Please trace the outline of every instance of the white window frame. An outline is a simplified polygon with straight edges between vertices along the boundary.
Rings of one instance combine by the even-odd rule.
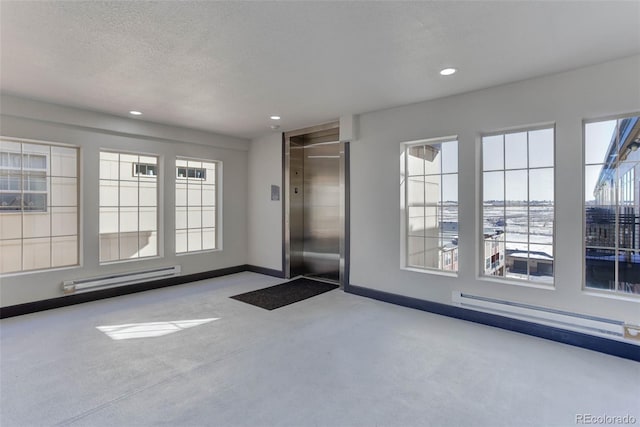
[[[46,193],[44,210],[26,210],[22,209],[6,210],[0,210],[0,214],[29,216],[46,213],[52,216],[52,208],[71,207],[76,208],[76,234],[53,235],[51,224],[49,234],[49,249],[50,265],[53,265],[53,238],[76,236],[76,263],[72,264],[29,269],[24,269],[23,251],[24,240],[28,240],[21,231],[20,239],[6,239],[10,240],[20,240],[21,262],[21,269],[5,273],[0,273],[0,277],[20,276],[30,274],[51,271],[57,271],[77,268],[82,266],[83,262],[82,240],[81,231],[82,227],[81,170],[81,148],[75,145],[58,142],[0,136],[1,140],[21,144],[21,148],[20,153],[12,152],[21,156],[21,168],[7,168],[20,171],[21,185],[21,191],[24,195],[24,185],[22,173],[24,169],[24,151],[22,144],[35,144],[49,147],[49,154],[42,154],[46,159],[46,169],[34,169],[38,172],[45,172],[46,182],[46,191],[29,191],[29,193]],[[76,185],[76,204],[72,206],[50,206],[51,190],[51,177],[67,177],[65,176],[51,176],[51,147],[72,149],[76,151],[75,173]],[[29,168],[26,172],[31,172],[35,170]]]
[[[477,256],[479,269],[477,278],[481,280],[535,288],[550,289],[555,289],[556,275],[556,245],[557,203],[556,199],[557,189],[556,169],[557,157],[557,131],[555,121],[527,126],[521,126],[503,129],[479,134],[478,142],[480,147],[479,156],[478,180],[479,184],[478,211],[478,252]],[[502,169],[495,171],[520,170],[526,170],[528,179],[531,169],[553,169],[553,193],[554,197],[553,210],[553,229],[551,246],[553,250],[553,273],[551,282],[535,281],[513,277],[485,275],[485,265],[486,261],[485,254],[484,215],[484,195],[483,190],[484,186],[483,143],[483,138],[501,135],[503,136],[503,163],[505,158],[505,148],[504,137],[508,134],[527,132],[527,169],[507,169],[505,164]],[[552,166],[529,168],[529,132],[552,128],[553,132],[553,162]],[[499,258],[506,264],[506,242],[503,238],[504,248]],[[530,202],[529,197],[529,186],[527,186],[527,201],[528,219]],[[528,224],[527,243],[530,243],[530,232]],[[503,185],[506,192],[506,180],[503,180]],[[527,276],[529,277],[529,265],[527,265]]]
[[[127,263],[155,259],[163,257],[163,253],[162,198],[162,176],[160,175],[162,158],[159,154],[153,153],[135,152],[110,148],[100,148],[98,154],[107,153],[122,155],[138,156],[138,160],[142,157],[156,157],[156,175],[143,175],[135,173],[135,165],[148,164],[140,161],[132,163],[132,177],[138,177],[138,225],[137,229],[138,237],[138,242],[140,237],[140,208],[139,197],[140,183],[139,178],[148,176],[156,178],[156,240],[156,254],[148,256],[131,258],[122,258],[102,261],[100,252],[98,256],[99,265],[105,265]],[[98,191],[100,191],[100,182],[104,180],[107,181],[117,181],[119,189],[121,181],[127,181],[119,178],[117,180],[100,178],[100,170],[98,173]],[[118,194],[118,217],[121,209],[120,199],[120,195]],[[98,238],[100,239],[100,216],[98,219]],[[104,206],[98,201],[98,211]],[[118,229],[118,242],[122,232]]]
[[[175,175],[174,191],[178,190],[176,185],[182,181],[186,184],[189,180],[205,182],[207,178],[206,175],[206,168],[198,168],[187,166],[177,166],[178,161],[211,163],[215,165],[214,182],[214,199],[215,203],[214,207],[215,217],[214,223],[215,247],[206,249],[188,250],[180,252],[177,251],[177,244],[175,240],[177,232],[183,230],[187,232],[187,242],[189,227],[185,228],[178,228],[174,221],[174,252],[176,256],[183,256],[222,251],[222,176],[223,162],[219,160],[209,159],[198,157],[176,156],[174,161]],[[188,177],[188,169],[203,169],[205,173],[205,177]],[[178,175],[179,169],[187,169],[187,176],[183,177]],[[174,201],[173,211],[175,220],[176,216],[175,213],[178,207],[176,197]],[[187,199],[185,207],[188,209],[188,186],[187,189]],[[212,227],[202,227],[202,217],[200,231]],[[203,206],[201,202],[200,209],[207,206]],[[212,184],[202,184],[206,186]]]
[[[586,238],[587,225],[586,220],[586,202],[584,199],[584,194],[586,182],[586,143],[586,129],[588,124],[615,120],[617,121],[635,117],[640,117],[640,112],[585,119],[582,122],[582,183],[581,187],[582,201],[582,250],[581,263],[582,267],[581,282],[581,289],[584,294],[607,298],[637,302],[640,302],[640,294],[622,292],[618,290],[618,260],[614,269],[614,274],[616,286],[614,290],[591,287],[587,287],[586,268],[586,253],[587,249]],[[620,204],[620,186],[623,176],[618,176],[615,182],[618,187],[613,193],[616,199],[616,223]],[[640,198],[640,193],[639,189],[634,189],[638,192],[634,196]],[[618,248],[618,241],[616,237],[615,250]],[[601,163],[589,163],[589,165],[598,165]],[[601,247],[604,249],[612,249],[605,247]]]
[[[443,137],[430,138],[418,140],[402,142],[400,144],[400,154],[401,162],[400,166],[401,188],[400,194],[401,198],[400,202],[402,212],[401,216],[400,239],[400,268],[403,270],[429,274],[453,277],[458,277],[460,269],[459,264],[460,257],[459,252],[460,245],[458,240],[457,250],[455,256],[451,253],[451,259],[458,264],[458,269],[454,271],[440,268],[411,266],[408,261],[409,250],[408,227],[408,187],[407,183],[408,175],[408,157],[406,154],[411,147],[437,144],[447,142],[456,141],[458,149],[457,168],[455,174],[459,177],[459,172],[460,146],[457,134]],[[459,210],[459,193],[460,185],[458,180],[458,212]],[[448,173],[444,174],[440,172],[439,176],[446,175],[453,175],[453,173]],[[444,260],[444,251],[441,255]]]

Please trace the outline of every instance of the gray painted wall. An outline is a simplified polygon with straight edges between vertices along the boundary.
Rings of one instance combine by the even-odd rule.
[[[249,153],[249,185],[248,198],[249,214],[248,219],[249,241],[249,264],[270,269],[282,270],[282,214],[283,188],[280,188],[281,201],[271,201],[270,185],[282,186],[282,134],[275,132],[252,141]]]
[[[117,272],[136,271],[155,266],[181,265],[183,275],[239,265],[247,263],[247,162],[249,141],[200,131],[151,123],[38,102],[4,94],[1,99],[1,132],[3,136],[72,144],[80,147],[81,169],[81,266],[42,272],[26,272],[3,276],[0,285],[0,302],[4,306],[62,296],[62,280],[92,277]],[[99,152],[101,148],[159,154],[161,170],[173,170],[176,156],[182,156],[218,160],[223,164],[222,190],[223,208],[221,221],[222,227],[222,248],[218,251],[176,256],[174,252],[174,174],[161,172],[159,207],[161,257],[104,265],[98,263],[99,242],[98,235],[98,204]]]
[[[640,112],[640,55],[559,74],[509,84],[447,98],[363,114],[359,118],[359,138],[351,143],[351,284],[446,304],[452,304],[452,292],[457,291],[639,323],[638,298],[607,297],[582,290],[583,236],[582,221],[583,197],[582,120]],[[523,285],[513,285],[479,278],[479,192],[478,183],[480,163],[479,138],[480,133],[538,124],[556,123],[556,272],[554,289]],[[403,141],[459,135],[460,270],[457,278],[400,269],[400,175],[399,144]],[[250,210],[249,223],[264,231],[250,233],[250,246],[277,248],[281,241],[279,207],[262,202],[260,208]],[[256,185],[262,186],[280,176],[281,162],[256,161],[251,169],[250,196]],[[271,268],[280,265],[272,252],[253,251],[250,263]],[[250,158],[266,158],[269,143],[257,138],[251,145]],[[271,148],[280,152],[280,146],[271,140]]]

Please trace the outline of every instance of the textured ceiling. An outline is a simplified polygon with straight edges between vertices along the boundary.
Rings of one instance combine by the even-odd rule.
[[[1,89],[7,93],[125,116],[130,108],[144,111],[143,120],[186,126],[250,138],[269,131],[270,114],[282,115],[281,125],[286,130],[322,123],[344,114],[359,113],[426,100],[566,70],[640,53],[640,2],[515,2],[334,2],[320,1],[302,2],[142,2],[2,1],[0,5]],[[443,66],[455,66],[460,71],[448,79],[437,74]]]

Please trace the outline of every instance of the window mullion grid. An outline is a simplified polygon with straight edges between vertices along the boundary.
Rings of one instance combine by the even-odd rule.
[[[531,220],[531,210],[530,203],[531,205],[530,194],[530,160],[529,156],[530,150],[530,133],[528,130],[526,134],[527,136],[526,144],[527,148],[526,156],[527,162],[527,280],[530,280],[530,270],[531,248],[531,244],[530,240],[531,234],[530,226]]]
[[[444,238],[442,229],[442,225],[444,220],[443,211],[444,194],[443,189],[444,185],[443,162],[443,152],[442,148],[445,142],[441,143],[440,160],[440,168],[439,172],[440,184],[440,199],[438,202],[438,214],[439,220],[437,224],[438,230],[438,252],[439,264],[438,268],[443,270],[444,264]]]
[[[185,191],[185,216],[186,228],[185,232],[186,242],[186,252],[190,252],[189,243],[189,234],[190,229],[189,218],[189,196],[190,180],[188,176],[188,161],[187,163],[187,167]]]
[[[118,260],[122,259],[120,251],[121,241],[121,196],[120,198],[121,192],[121,179],[120,175],[121,165],[120,166],[121,160],[121,156],[118,152],[117,168],[118,172],[117,189],[117,224],[118,228],[117,239],[117,254],[118,254],[117,258]]]
[[[49,261],[49,268],[53,267],[53,229],[52,218],[53,214],[52,209],[52,179],[51,156],[52,158],[51,146],[49,146],[48,150],[47,169],[45,173],[45,188],[47,188],[48,195],[47,200],[45,205],[45,209],[47,209],[49,216]]]
[[[426,180],[426,146],[422,146],[424,152],[422,161],[423,165],[422,175],[423,197],[422,205],[423,213],[423,241],[422,264],[422,268],[425,269],[427,268],[426,262],[427,252],[427,243],[426,228],[427,218],[426,219],[427,208]]]
[[[408,162],[409,150],[410,146],[405,146],[404,153],[404,169],[405,173],[404,180],[404,195],[405,217],[405,261],[406,265],[411,265],[410,259],[409,246],[409,238],[410,240],[409,231],[410,226],[409,217],[409,201],[408,197],[409,175]],[[217,182],[216,178],[216,241],[217,239]],[[216,170],[217,173],[217,167]]]
[[[25,250],[24,246],[25,242],[24,231],[24,219],[25,221],[24,203],[24,144],[20,142],[20,175],[19,173],[20,181],[20,196],[21,228],[20,233],[21,239],[20,248],[21,246],[20,267],[20,271],[24,271],[24,260]]]
[[[138,258],[140,258],[140,230],[141,226],[140,221],[141,212],[140,205],[140,182],[141,176],[139,173],[136,178],[137,189],[137,234],[136,232],[137,237],[136,246],[137,250],[136,253]],[[140,157],[138,154],[137,161],[140,165]]]
[[[203,198],[204,194],[203,193],[204,188],[202,182],[199,183],[200,189],[200,201],[201,199],[200,206],[200,230],[201,250],[204,250],[204,240],[203,236],[204,232],[203,225]],[[202,168],[202,162],[200,166],[201,170]]]
[[[614,186],[614,248],[615,246],[614,255],[614,292],[620,292],[619,267],[619,236],[620,232],[619,225],[619,173],[620,166],[619,137],[619,130],[620,120],[617,120],[614,129],[615,134],[616,160],[617,166],[615,169],[615,174],[613,186]]]
[[[506,231],[507,227],[507,218],[506,214],[507,208],[506,183],[506,139],[505,134],[501,135],[502,141],[502,147],[503,151],[502,155],[503,165],[502,169],[503,177],[503,213],[503,224],[504,229],[503,231],[502,238],[504,245],[502,249],[505,262],[503,268],[502,277],[506,277],[507,268],[506,265],[506,259],[507,235]],[[499,240],[498,243],[498,257],[497,261],[499,265],[500,257],[500,251]],[[491,251],[491,256],[493,256],[493,248]]]

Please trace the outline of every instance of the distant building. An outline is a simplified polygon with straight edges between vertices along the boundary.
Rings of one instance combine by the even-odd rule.
[[[617,270],[617,281],[622,289],[640,286],[640,223],[638,215],[640,211],[640,124],[638,116],[621,120],[611,139],[605,160],[593,191],[595,203],[587,204],[585,212],[586,280],[589,286],[610,289],[616,289],[616,278],[613,272]]]
[[[496,230],[484,229],[484,275],[505,276],[505,248],[504,233],[500,230]]]

